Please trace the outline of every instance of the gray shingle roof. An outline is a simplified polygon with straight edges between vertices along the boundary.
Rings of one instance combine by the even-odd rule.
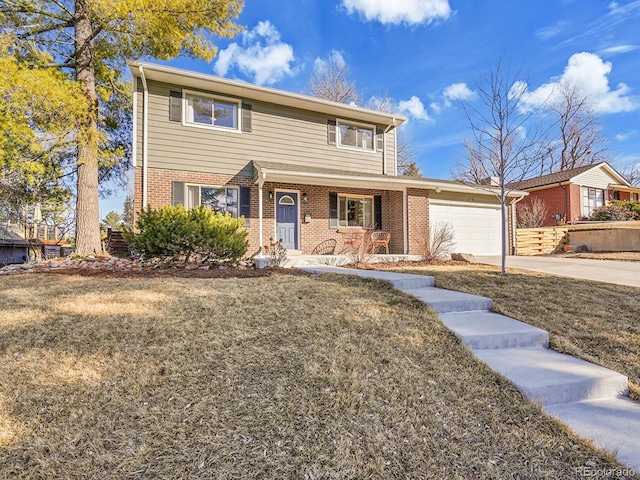
[[[550,174],[523,180],[519,182],[514,182],[508,185],[509,188],[516,188],[519,190],[526,190],[532,188],[564,182],[568,181],[572,178],[605,162],[601,162],[599,163],[593,164]]]

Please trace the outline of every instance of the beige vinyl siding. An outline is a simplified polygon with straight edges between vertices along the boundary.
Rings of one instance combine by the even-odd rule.
[[[572,183],[583,186],[596,188],[598,189],[607,190],[610,183],[618,183],[601,168],[594,168],[578,175],[572,179]]]
[[[366,173],[382,173],[382,152],[361,152],[338,148],[334,145],[327,144],[327,115],[250,100],[244,101],[253,107],[251,133],[205,129],[187,126],[169,120],[169,90],[182,90],[179,86],[148,82],[149,92],[149,116],[148,149],[149,167],[155,168],[187,170],[225,174],[250,174],[249,163],[253,160],[259,160],[298,165],[340,169]],[[387,135],[388,162],[393,162],[394,135]],[[138,138],[142,138],[142,110],[139,106],[139,133]],[[141,162],[141,143],[137,161]],[[142,93],[139,93],[139,105],[142,101]]]

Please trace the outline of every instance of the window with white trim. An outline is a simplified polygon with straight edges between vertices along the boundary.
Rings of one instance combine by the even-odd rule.
[[[604,206],[604,190],[590,187],[581,187],[582,197],[582,217],[590,217],[594,210],[597,208]]]
[[[348,148],[370,151],[375,151],[375,145],[374,141],[375,137],[375,127],[373,126],[346,122],[338,120],[337,125],[338,138],[337,140],[338,146]]]
[[[239,100],[232,99],[200,93],[185,91],[184,95],[186,106],[185,119],[185,123],[196,126],[239,131],[240,127],[240,118],[241,104]]]
[[[233,218],[239,217],[239,188],[235,187],[222,187],[202,185],[192,185],[190,184],[186,186],[187,190],[187,195],[186,200],[187,208],[191,208],[199,206],[206,206],[215,212],[226,213],[230,213]]]
[[[338,226],[345,227],[350,227],[373,228],[374,224],[374,196],[368,196],[338,195]]]

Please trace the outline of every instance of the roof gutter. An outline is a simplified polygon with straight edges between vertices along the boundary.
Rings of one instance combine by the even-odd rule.
[[[417,181],[408,177],[394,176],[389,176],[388,178],[372,177],[353,175],[344,175],[325,173],[295,171],[276,169],[260,166],[260,176],[266,179],[267,175],[273,176],[278,175],[308,179],[316,179],[341,180],[348,181],[351,186],[368,181],[372,183],[383,184],[376,187],[379,188],[401,191],[406,188],[413,188],[433,190],[439,188],[443,191],[466,193],[484,191],[490,194],[495,192],[488,189],[480,189],[465,185],[458,185],[444,182],[430,181]],[[508,194],[508,197],[519,197],[528,193],[517,191],[513,191]]]

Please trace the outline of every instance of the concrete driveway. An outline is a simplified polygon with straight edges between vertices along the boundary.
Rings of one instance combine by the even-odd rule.
[[[561,257],[531,256],[507,256],[506,266],[512,268],[535,271],[554,275],[598,281],[629,286],[640,287],[640,262],[631,262],[585,259]],[[501,266],[501,258],[497,256],[475,256],[478,262],[497,266]]]

